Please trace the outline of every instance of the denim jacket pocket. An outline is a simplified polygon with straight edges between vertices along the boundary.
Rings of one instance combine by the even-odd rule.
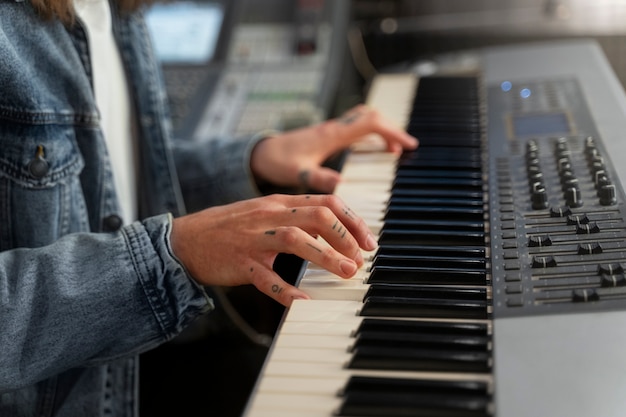
[[[40,125],[8,129],[3,132],[0,127],[0,208],[0,251],[18,247],[37,247],[51,243],[67,233],[88,230],[87,212],[80,180],[80,176],[84,163],[75,139],[72,127],[59,125]]]

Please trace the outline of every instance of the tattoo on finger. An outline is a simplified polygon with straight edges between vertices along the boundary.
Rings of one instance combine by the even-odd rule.
[[[352,210],[348,207],[344,207],[343,209],[343,213],[349,218],[352,219],[354,219],[354,216]]]
[[[332,229],[337,231],[337,233],[341,234],[341,238],[344,238],[346,234],[347,230],[340,224],[339,225],[339,221],[337,221],[333,224]]]
[[[321,253],[322,251],[321,249],[309,243],[306,244],[318,252]]]
[[[266,235],[276,235],[276,230],[268,230],[263,233]]]
[[[280,286],[276,284],[275,284],[271,286],[271,291],[276,294],[280,294],[282,292],[283,288]]]

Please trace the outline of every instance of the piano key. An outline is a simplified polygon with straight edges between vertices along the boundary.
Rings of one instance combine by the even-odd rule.
[[[429,284],[438,285],[443,283],[453,285],[486,285],[486,271],[470,271],[459,268],[449,268],[437,267],[433,268],[423,267],[397,267],[379,266],[373,268],[369,277],[366,283],[384,283],[413,284]]]
[[[453,327],[449,333],[433,333],[425,332],[418,328],[414,329],[409,327],[409,331],[403,331],[403,327],[392,326],[383,330],[366,330],[366,327],[358,330],[355,335],[355,343],[350,347],[351,351],[357,349],[361,346],[391,346],[413,345],[421,347],[435,348],[445,350],[447,349],[478,350],[488,351],[490,343],[488,336],[480,335],[482,336],[461,334],[455,334]]]
[[[488,322],[482,321],[454,321],[432,320],[401,320],[377,318],[364,318],[360,323],[358,329],[352,334],[356,336],[362,331],[384,331],[388,329],[398,329],[405,332],[416,331],[426,334],[440,334],[453,333],[461,335],[469,335],[481,337],[486,337],[491,336],[491,328]]]
[[[443,220],[402,219],[386,219],[384,225],[381,230],[440,230],[463,231],[485,231],[485,224],[483,221],[451,220],[447,219]]]
[[[461,372],[487,372],[491,371],[490,354],[485,352],[460,351],[444,351],[437,349],[422,349],[411,346],[405,348],[401,347],[387,347],[366,346],[355,349],[348,364],[349,369],[375,369],[406,371]]]
[[[463,417],[488,416],[492,407],[487,384],[474,382],[454,381],[443,381],[382,378],[352,377],[342,391],[344,400],[336,414],[340,416],[422,416]]]
[[[379,244],[396,244],[409,243],[419,245],[423,245],[435,241],[439,244],[444,244],[461,246],[472,245],[484,245],[485,239],[485,235],[483,231],[478,232],[439,230],[423,230],[419,231],[413,230],[409,230],[381,229],[379,237]]]
[[[391,255],[380,253],[374,259],[371,267],[384,266],[404,266],[409,267],[426,266],[430,267],[443,266],[458,268],[477,269],[484,269],[486,264],[486,259],[444,256],[437,257],[408,254],[400,255]]]
[[[432,299],[428,298],[391,297],[377,296],[368,296],[364,302],[360,314],[364,316],[405,317],[469,318],[484,319],[488,318],[488,302],[479,300]]]
[[[484,287],[439,286],[433,285],[413,285],[391,284],[372,284],[368,289],[363,299],[370,297],[395,297],[418,298],[425,298],[433,300],[443,299],[470,300],[486,301],[488,297],[488,290]]]
[[[449,206],[431,207],[409,206],[393,206],[388,209],[384,216],[384,220],[391,219],[432,219],[434,220],[455,218],[453,219],[472,220],[479,221],[483,219],[483,208],[470,208]]]
[[[438,257],[445,256],[456,257],[485,259],[485,250],[484,246],[455,246],[433,245],[420,245],[398,244],[380,244],[375,254],[405,256],[427,256]]]

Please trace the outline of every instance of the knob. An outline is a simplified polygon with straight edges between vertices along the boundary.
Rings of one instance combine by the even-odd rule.
[[[532,260],[531,267],[534,268],[539,268],[556,267],[557,265],[556,259],[552,256],[535,256]]]
[[[571,187],[565,190],[565,199],[567,205],[574,208],[581,207],[583,204],[581,193],[580,189],[576,187]]]
[[[576,227],[576,233],[579,234],[589,234],[600,233],[600,229],[596,222],[590,222],[592,223],[584,224],[578,224]]]
[[[566,157],[562,158],[559,158],[557,162],[557,168],[558,172],[562,173],[566,171],[570,171],[571,173],[571,168],[572,168],[570,159]]]
[[[615,275],[615,274],[611,275],[603,274],[601,276],[601,286],[604,287],[616,287],[625,286],[626,284],[626,277],[622,274]]]
[[[550,213],[551,217],[565,217],[570,215],[571,214],[571,210],[569,206],[565,206],[561,207],[553,207],[550,209]]]
[[[534,189],[531,195],[531,200],[532,208],[536,210],[544,209],[548,207],[548,201],[546,189],[541,183],[536,183],[532,185]]]
[[[548,235],[538,235],[536,236],[531,236],[529,237],[528,246],[531,247],[541,247],[550,246],[552,245],[552,241],[550,236]]]
[[[589,219],[587,215],[585,214],[572,214],[567,217],[567,224],[570,225],[587,224],[589,223]]]
[[[583,302],[598,301],[600,297],[594,289],[577,289],[572,291],[572,300],[575,302]]]
[[[610,184],[608,185],[604,185],[599,191],[599,198],[600,204],[604,206],[615,205],[617,202],[615,184]]]
[[[610,263],[606,264],[602,264],[598,265],[598,272],[600,275],[604,274],[609,275],[620,274],[624,272],[624,270],[623,266],[619,263]]]
[[[580,243],[578,246],[578,254],[583,255],[594,254],[598,254],[603,252],[603,249],[599,242],[594,242],[592,243]]]

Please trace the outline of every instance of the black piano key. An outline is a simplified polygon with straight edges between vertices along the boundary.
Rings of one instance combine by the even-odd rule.
[[[421,266],[428,267],[451,267],[463,269],[480,270],[484,270],[486,265],[486,260],[478,258],[439,257],[412,255],[393,256],[382,254],[375,257],[372,264],[372,268],[379,266],[390,266],[417,267]]]
[[[488,351],[490,348],[490,339],[485,336],[446,334],[425,334],[402,332],[392,332],[388,330],[383,332],[361,331],[357,336],[350,350],[352,351],[364,346],[422,348],[446,350],[471,350]]]
[[[433,118],[430,120],[418,119],[412,120],[408,123],[407,130],[410,132],[418,132],[422,130],[446,132],[460,132],[475,133],[480,131],[480,120],[472,117],[467,118],[465,123],[443,117],[444,118]]]
[[[483,180],[455,178],[430,178],[397,176],[392,184],[392,188],[407,187],[425,189],[469,189],[475,191],[483,190]]]
[[[476,381],[456,381],[392,378],[384,378],[353,376],[349,380],[341,393],[343,400],[341,405],[335,414],[340,416],[399,417],[413,416],[418,417],[482,417],[490,415],[491,399],[487,384]]]
[[[385,244],[379,243],[379,247],[376,252],[375,256],[383,255],[394,256],[434,256],[439,257],[443,256],[467,258],[479,258],[484,259],[486,256],[486,251],[484,246],[453,246],[429,244],[427,245],[393,244]]]
[[[478,300],[485,301],[488,297],[486,287],[443,286],[431,285],[414,285],[392,284],[371,284],[363,298],[365,300],[371,296],[393,297],[416,298],[446,299],[467,300]]]
[[[465,207],[443,206],[438,207],[402,206],[394,206],[388,208],[384,215],[384,219],[444,219],[467,220],[482,221],[484,212],[483,208],[473,207]]]
[[[491,358],[488,352],[477,351],[457,350],[426,349],[398,347],[374,347],[364,346],[355,349],[347,365],[348,369],[392,370],[399,371],[425,371],[448,372],[473,372],[480,373],[489,372],[491,368]]]
[[[425,167],[421,165],[417,165],[411,161],[403,161],[399,161],[396,169],[397,175],[405,177],[434,177],[457,178],[469,178],[477,180],[482,178],[482,172],[478,169],[444,169],[439,166],[437,170],[431,167]]]
[[[381,230],[444,230],[461,231],[480,232],[485,230],[485,226],[483,221],[453,220],[431,220],[409,219],[389,219],[384,224]]]
[[[444,268],[379,266],[372,269],[367,281],[369,284],[380,283],[423,284],[472,285],[486,285],[486,271],[474,271],[457,268]]]
[[[423,189],[401,188],[394,188],[392,196],[403,197],[434,197],[432,198],[440,197],[457,198],[473,200],[481,199],[483,198],[483,194],[482,190],[476,190],[460,189],[456,190],[430,189],[421,190]]]
[[[485,241],[484,232],[480,231],[475,232],[463,231],[433,230],[414,231],[412,230],[386,230],[381,230],[378,240],[380,244],[392,244],[413,243],[419,245],[431,243],[455,245],[484,245]]]
[[[484,230],[484,221],[477,215],[482,210],[478,207],[456,207],[439,205],[441,206],[422,206],[418,207],[410,206],[395,206],[384,212],[383,217],[384,223],[381,230],[443,230],[476,232]],[[417,211],[419,210],[430,215],[432,213],[437,211],[437,208],[449,215],[443,215],[436,217],[426,219],[411,215],[411,210]],[[463,214],[466,218],[452,217],[458,214]]]
[[[430,334],[451,334],[482,336],[486,336],[490,335],[489,325],[483,322],[438,321],[386,319],[380,318],[364,318],[361,322],[358,328],[354,331],[353,336],[357,335],[363,331],[377,331],[381,332],[388,331],[397,331],[413,333]]]
[[[483,221],[469,220],[427,220],[405,219],[388,219],[380,230],[415,230],[424,229],[451,230],[471,232],[481,232],[485,230],[485,224]]]
[[[398,297],[370,296],[364,301],[359,314],[363,316],[392,317],[415,317],[471,319],[484,319],[488,318],[488,300],[482,300],[412,298]]]
[[[420,146],[422,149],[433,146],[443,146],[452,149],[459,147],[466,148],[464,147],[480,148],[482,143],[482,136],[478,133],[462,133],[460,134],[448,132],[428,132],[422,131],[419,136]],[[405,153],[412,152],[410,151],[406,151]]]
[[[398,161],[398,165],[412,165],[411,161],[422,160],[428,160],[435,159],[443,161],[462,161],[466,160],[481,161],[481,153],[480,149],[472,146],[451,148],[439,145],[430,145],[432,146],[419,147],[412,150],[408,150],[400,155]]]
[[[483,207],[484,203],[482,198],[478,199],[459,198],[449,197],[444,197],[426,196],[422,197],[412,196],[402,196],[392,195],[388,202],[388,207],[407,206],[434,206],[438,207],[445,206],[476,207]]]

